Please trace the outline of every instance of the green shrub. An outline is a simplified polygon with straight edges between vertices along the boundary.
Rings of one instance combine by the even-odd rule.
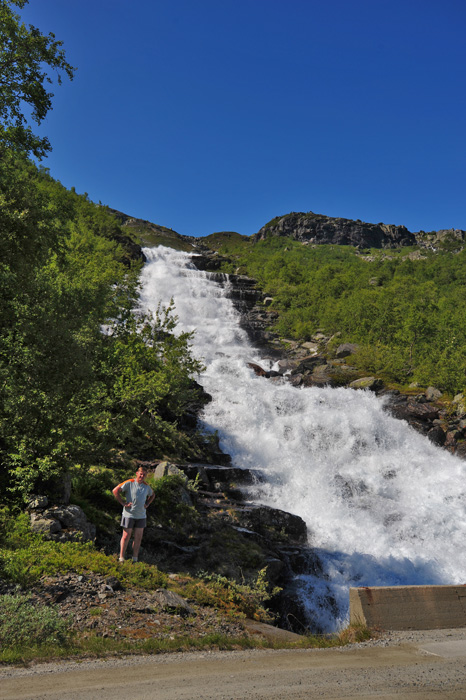
[[[149,513],[158,523],[171,528],[179,532],[185,532],[195,530],[199,524],[200,517],[195,508],[187,503],[187,490],[194,492],[194,489],[189,489],[182,475],[168,475],[157,479],[149,477],[148,482],[154,491],[155,497],[152,507],[149,509]]]
[[[25,547],[37,540],[38,536],[33,533],[30,528],[30,521],[27,513],[21,513],[16,510],[11,510],[5,506],[0,506],[0,547],[4,547],[13,550]]]
[[[56,607],[40,605],[33,605],[31,596],[22,594],[6,594],[0,597],[0,646],[20,646],[24,645],[31,646],[49,643],[62,643],[66,641],[70,624],[69,620],[61,617]]]
[[[256,279],[263,292],[273,298],[273,310],[279,313],[273,328],[281,337],[305,341],[318,329],[323,329],[328,337],[340,330],[341,336],[337,342],[356,342],[362,347],[357,366],[364,373],[377,373],[387,380],[403,384],[408,380],[434,385],[452,394],[463,390],[466,365],[466,331],[464,323],[466,249],[458,253],[443,251],[435,253],[423,249],[420,259],[409,259],[412,247],[389,251],[371,250],[369,257],[363,257],[351,246],[324,245],[306,246],[287,237],[273,237],[257,242],[250,240],[239,245],[220,241],[218,252],[230,255],[229,265],[241,267],[245,274]]]
[[[266,578],[266,570],[265,568],[258,573],[256,580],[246,584],[241,584],[224,576],[203,571],[198,574],[199,580],[191,583],[185,592],[189,591],[189,595],[200,604],[214,607],[222,610],[228,614],[235,616],[242,615],[249,618],[269,622],[273,620],[273,615],[265,608],[264,603],[281,590],[277,587],[270,591]]]

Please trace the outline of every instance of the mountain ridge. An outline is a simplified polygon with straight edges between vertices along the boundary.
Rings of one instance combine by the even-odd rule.
[[[287,237],[307,245],[348,245],[359,248],[377,248],[390,249],[408,246],[417,246],[435,251],[439,249],[460,250],[464,247],[466,239],[466,230],[452,228],[427,232],[423,231],[411,232],[403,225],[386,224],[381,221],[377,224],[339,217],[332,217],[312,212],[293,212],[273,218],[258,231],[250,236],[244,236],[235,232],[217,232],[204,237],[199,237],[180,234],[171,229],[140,218],[131,216],[115,209],[109,208],[110,212],[116,217],[122,227],[131,229],[141,240],[143,244],[152,245],[160,244],[191,252],[195,249],[209,247],[210,239],[220,236],[238,236],[249,239],[254,243],[273,236]]]
[[[339,217],[330,217],[312,212],[304,213],[293,212],[273,219],[252,236],[254,241],[263,240],[270,236],[286,236],[306,244],[317,244],[350,245],[363,248],[397,248],[407,246],[418,246],[435,250],[439,248],[462,248],[466,237],[466,231],[459,229],[446,229],[428,232],[422,231],[412,232],[402,225],[387,224],[380,222],[376,224]]]

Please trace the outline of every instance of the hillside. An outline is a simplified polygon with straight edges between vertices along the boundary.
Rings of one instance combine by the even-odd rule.
[[[427,232],[423,231],[411,232],[405,226],[380,223],[371,223],[338,217],[333,217],[312,213],[291,213],[273,218],[256,233],[249,237],[235,232],[225,231],[214,233],[202,238],[182,235],[173,230],[110,208],[120,225],[130,231],[132,236],[137,236],[143,245],[165,245],[177,249],[189,251],[196,247],[218,249],[232,243],[256,243],[272,237],[282,237],[292,239],[307,245],[334,245],[351,246],[360,249],[374,248],[397,249],[404,247],[417,247],[434,251],[444,250],[457,252],[463,248],[466,240],[466,231],[459,229],[445,229]]]
[[[341,342],[358,343],[359,350],[354,359],[357,368],[367,374],[380,376],[384,381],[406,387],[412,383],[424,387],[435,385],[452,397],[462,392],[465,386],[466,366],[464,303],[464,284],[466,277],[465,231],[457,229],[412,233],[404,226],[373,224],[320,215],[292,213],[272,220],[251,238],[232,232],[221,232],[198,238],[171,233],[171,239],[151,224],[134,219],[122,220],[124,231],[128,226],[144,238],[151,232],[151,242],[178,247],[202,256],[196,264],[206,269],[249,276],[265,299],[270,330],[284,340],[307,342],[320,330],[329,337],[337,334]]]

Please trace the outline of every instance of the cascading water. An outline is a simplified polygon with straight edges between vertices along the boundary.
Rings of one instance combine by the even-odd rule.
[[[256,375],[247,362],[262,362],[239,324],[239,316],[222,287],[192,265],[189,255],[161,247],[145,250],[148,261],[142,272],[141,307],[154,310],[160,300],[166,305],[173,296],[180,331],[194,331],[193,352],[208,368],[199,380],[214,400],[205,408],[202,418],[206,431],[219,431],[221,449],[230,454],[236,466],[260,469],[266,476],[266,483],[258,486],[257,497],[261,502],[301,516],[308,526],[310,543],[316,550],[324,566],[324,576],[301,576],[298,583],[312,619],[328,632],[348,621],[348,586],[466,583],[466,560],[463,555],[466,538],[466,465],[384,411],[382,401],[369,392],[346,389],[314,388],[298,389],[285,382],[277,383]],[[337,603],[329,607],[329,596]]]

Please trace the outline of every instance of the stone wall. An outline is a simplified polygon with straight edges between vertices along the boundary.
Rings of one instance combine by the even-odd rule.
[[[350,624],[363,624],[371,628],[377,628],[387,630],[417,630],[459,628],[466,627],[466,585],[455,586],[447,585],[424,586],[373,587],[355,588],[350,588]]]

